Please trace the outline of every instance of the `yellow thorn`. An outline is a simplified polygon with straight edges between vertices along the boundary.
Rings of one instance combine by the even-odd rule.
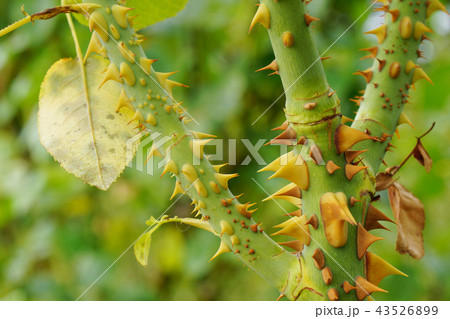
[[[172,74],[178,73],[175,71],[173,72],[164,73],[160,72],[155,72],[156,78],[157,76],[158,81],[164,89],[166,86],[166,82],[169,76],[174,75]]]
[[[232,246],[237,245],[241,242],[240,241],[238,237],[236,236],[238,235],[231,235],[230,238],[232,245]]]
[[[200,132],[196,131],[193,131],[191,130],[192,135],[197,139],[201,139],[212,138],[218,137],[217,136],[210,134]],[[226,165],[225,163],[224,165]]]
[[[170,172],[176,175],[178,174],[178,169],[175,162],[173,160],[169,160],[166,164],[163,171],[161,175],[161,177],[167,173],[168,172]]]
[[[191,164],[187,163],[183,165],[182,168],[181,172],[183,173],[190,183],[192,183],[198,179],[198,175],[195,169]]]
[[[116,81],[120,83],[123,83],[123,79],[119,77],[119,71],[115,64],[111,62],[108,67],[103,80],[99,87],[100,89],[107,81],[112,80]]]
[[[154,115],[153,114],[149,112],[147,115],[147,117],[145,121],[147,123],[152,124],[150,125],[155,126],[157,125],[157,121]]]
[[[162,158],[163,157],[159,150],[158,149],[155,145],[154,143],[151,148],[148,156],[145,162],[145,165],[148,161],[149,160],[154,156],[157,156]]]
[[[399,125],[406,124],[410,125],[413,129],[415,129],[414,125],[412,123],[405,113],[406,112],[402,112],[400,115],[397,126]]]
[[[222,236],[224,233],[230,236],[233,235],[234,231],[232,227],[227,221],[223,220],[220,222],[221,232],[220,236]]]
[[[386,37],[386,32],[387,26],[384,24],[379,27],[373,30],[365,32],[364,34],[371,34],[376,35],[378,43],[381,44],[384,40]]]
[[[209,184],[211,188],[212,188],[214,192],[218,194],[221,193],[221,190],[217,183],[216,183],[212,181],[210,181]]]
[[[345,125],[340,125],[335,132],[335,141],[336,147],[338,154],[343,153],[355,144],[363,140],[371,139],[372,140],[377,141],[379,140],[363,132]]]
[[[320,209],[324,226],[324,229],[327,241],[334,247],[341,247],[346,244],[348,237],[348,223],[356,226],[356,221],[350,211],[347,204],[347,197],[343,192],[335,193],[328,192],[328,193],[323,194],[320,200]]]
[[[149,75],[151,74],[151,67],[153,63],[157,61],[158,60],[152,59],[148,59],[144,57],[141,57],[139,61],[140,66],[144,69],[148,76]]]
[[[209,260],[210,262],[221,254],[227,252],[231,252],[230,248],[222,241],[221,242],[219,248],[212,258]]]
[[[204,198],[208,197],[208,192],[204,185],[203,184],[200,180],[197,180],[193,185],[197,192],[199,196],[206,197]]]
[[[212,165],[213,169],[218,173],[219,173],[221,168],[229,164],[227,163],[222,164]]]
[[[119,97],[119,102],[117,107],[115,111],[118,112],[119,112],[122,107],[125,107],[129,109],[133,112],[135,112],[135,109],[126,95],[126,94],[123,88]]]
[[[308,168],[306,163],[299,154],[290,159],[286,165],[283,165],[271,176],[268,179],[276,178],[277,177],[286,179],[294,183],[303,190],[307,190],[309,187],[309,177]]]
[[[268,7],[264,4],[260,4],[256,13],[250,25],[249,32],[250,33],[254,26],[258,23],[262,24],[266,29],[270,29],[270,13]]]
[[[192,139],[190,142],[190,146],[193,153],[197,158],[202,159],[203,157],[203,149],[205,145],[211,141],[212,141],[212,139],[208,139],[204,140],[200,139]]]
[[[119,42],[119,51],[124,59],[125,59],[132,64],[135,63],[135,55],[127,46],[124,42]]]
[[[84,63],[90,54],[99,52],[102,48],[102,46],[98,39],[97,35],[94,33],[93,33],[90,40],[86,53],[84,59]]]
[[[303,216],[297,216],[290,218],[286,221],[274,227],[283,229],[272,234],[272,236],[281,235],[285,235],[293,237],[300,241],[302,245],[303,244],[308,246],[311,242],[311,238],[309,230],[309,225],[306,224],[307,220],[306,221],[306,216],[302,215]]]
[[[414,83],[421,79],[425,79],[426,80],[432,84],[434,85],[430,78],[429,77],[423,70],[422,68],[418,67],[414,69],[414,73],[412,79],[412,83]]]
[[[400,271],[375,254],[370,252],[366,252],[366,266],[367,280],[374,285],[378,285],[384,277],[391,275],[400,275],[408,277],[406,274]]]
[[[175,195],[180,194],[186,194],[182,187],[182,185],[180,181],[176,181],[174,190],[170,198],[171,201]]]
[[[134,86],[136,80],[135,77],[134,73],[131,68],[126,62],[122,62],[120,65],[120,70],[119,77],[124,78],[124,79],[129,86]]]
[[[112,13],[114,18],[119,25],[119,26],[123,28],[127,28],[127,21],[128,21],[126,16],[127,12],[133,9],[134,8],[128,8],[123,6],[117,5],[113,5],[111,8]]]
[[[415,25],[414,32],[414,38],[417,40],[419,40],[425,32],[434,32],[424,24],[422,22],[418,21],[417,21]]]
[[[405,70],[406,74],[409,74],[414,68],[419,67],[413,62],[414,61],[408,60],[406,64],[406,66]]]
[[[89,20],[89,27],[91,31],[94,30],[104,42],[108,42],[109,38],[107,30],[107,25],[106,21],[101,13],[97,11],[95,11],[90,15]]]
[[[228,189],[228,184],[229,180],[233,178],[238,176],[238,174],[237,173],[231,174],[226,174],[216,173],[215,176],[220,186],[225,189]]]

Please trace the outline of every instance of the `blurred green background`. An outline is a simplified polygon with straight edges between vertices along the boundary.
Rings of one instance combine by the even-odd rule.
[[[148,176],[129,167],[107,193],[91,187],[62,170],[39,143],[36,119],[40,84],[48,68],[58,59],[75,55],[73,43],[64,16],[52,20],[30,24],[0,39],[0,300],[74,300],[115,261],[146,228],[145,221],[152,215],[157,217],[169,207],[173,182],[166,177]],[[283,91],[278,77],[253,72],[272,61],[273,55],[266,31],[259,26],[248,36],[248,27],[255,9],[256,1],[226,0],[191,0],[186,9],[177,16],[144,30],[146,51],[151,58],[160,59],[154,66],[160,72],[180,70],[173,78],[192,87],[174,92],[200,124],[190,123],[192,129],[209,132],[225,139],[249,138],[255,144],[258,139],[274,137],[270,129],[284,122],[282,98],[254,125],[250,125]],[[450,24],[447,15],[440,13],[434,15],[430,22],[435,32],[423,45],[426,57],[421,63],[434,82],[434,86],[425,82],[417,84],[406,110],[416,128],[400,127],[401,140],[394,138],[395,152],[389,153],[386,160],[389,165],[397,165],[414,146],[415,138],[437,121],[436,128],[422,141],[435,162],[429,174],[413,159],[399,172],[401,182],[422,200],[426,208],[425,257],[420,261],[395,253],[395,231],[374,233],[388,239],[374,244],[371,249],[411,276],[385,278],[381,285],[391,293],[374,295],[376,300],[450,300],[450,231],[450,195],[450,106],[449,81],[450,67],[449,42]],[[278,292],[242,265],[230,253],[208,263],[220,241],[208,233],[182,226],[166,225],[153,236],[149,266],[143,267],[138,264],[131,249],[120,258],[84,296],[81,300],[276,300]],[[374,37],[361,34],[381,22],[379,14],[371,12],[363,16],[325,55],[333,57],[324,62],[329,81],[341,98],[344,115],[353,116],[357,106],[348,100],[364,88],[363,80],[351,74],[357,69],[365,69],[371,64],[358,49],[374,45]],[[313,24],[319,52],[326,50],[369,5],[369,1],[314,0],[309,7],[311,14],[322,20]],[[266,181],[256,165],[228,167],[241,175],[230,183],[234,194],[245,193],[243,199],[257,201],[259,209],[256,216],[270,233],[272,225],[283,220],[282,211],[272,202],[259,203],[266,196],[253,181],[252,176],[272,192],[280,185],[279,181]],[[22,17],[21,6],[31,13],[56,5],[57,0],[0,1],[0,28]],[[171,215],[187,216],[190,210],[187,198],[182,198],[167,212]],[[82,47],[86,48],[90,35],[88,28],[76,23]],[[260,152],[267,161],[274,159],[280,149],[265,147]],[[249,153],[238,141],[238,165]],[[392,216],[384,193],[378,206]]]

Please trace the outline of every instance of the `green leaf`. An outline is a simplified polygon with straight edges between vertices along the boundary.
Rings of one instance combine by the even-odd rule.
[[[109,81],[99,88],[103,78],[102,72],[107,68],[109,62],[105,59],[98,56],[92,56],[87,59],[84,69],[86,76],[86,87],[84,82],[80,64],[77,59],[63,59],[57,62],[49,69],[41,86],[39,106],[38,123],[41,143],[54,158],[70,173],[80,178],[84,181],[105,191],[114,182],[124,169],[128,160],[132,157],[133,147],[127,148],[127,143],[136,134],[132,125],[128,125],[133,115],[131,111],[123,108],[119,114],[115,111],[122,85],[113,81]]]
[[[138,30],[158,22],[174,16],[179,12],[183,10],[188,0],[128,0],[126,4],[128,8],[130,7],[135,9],[128,14],[132,16],[139,15],[133,21],[133,27]]]
[[[151,241],[151,233],[147,232],[138,239],[134,246],[134,251],[136,258],[141,265],[146,266],[148,263]]]

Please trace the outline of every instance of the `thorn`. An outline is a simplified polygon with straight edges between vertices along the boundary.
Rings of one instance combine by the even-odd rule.
[[[417,40],[419,40],[425,32],[432,32],[430,33],[434,32],[424,24],[422,22],[418,21],[417,21],[415,25],[414,32],[414,38]]]
[[[338,154],[341,154],[360,141],[370,139],[374,141],[378,141],[378,139],[356,129],[340,124],[335,132],[335,141],[336,147]]]
[[[231,250],[222,240],[219,247],[219,248],[212,258],[208,261],[210,262],[221,254],[227,252],[231,252]]]
[[[169,160],[164,167],[164,169],[161,175],[161,177],[165,175],[167,172],[171,172],[172,174],[177,175],[178,173],[178,169],[175,162],[173,160]]]
[[[114,18],[119,25],[121,27],[125,29],[126,27],[127,29],[127,19],[126,15],[128,11],[132,10],[134,8],[128,8],[123,6],[117,5],[113,5],[111,8],[112,13]]]
[[[361,59],[361,60],[369,58],[375,58],[377,55],[378,51],[378,47],[376,46],[367,48],[359,49],[359,51],[366,51],[370,53],[370,54],[362,58]]]
[[[143,57],[141,57],[139,61],[140,66],[145,70],[146,74],[150,76],[151,75],[151,71],[152,65],[154,62],[159,61],[155,59],[150,59]]]
[[[317,21],[320,20],[320,19],[313,17],[305,13],[304,15],[304,19],[307,26],[309,27],[310,25],[313,21]]]
[[[333,161],[329,160],[326,165],[326,168],[328,172],[330,175],[334,174],[334,172],[338,169],[340,169],[340,167],[336,165]]]
[[[353,73],[353,75],[359,75],[363,76],[366,81],[366,83],[369,83],[371,80],[373,75],[373,71],[372,72],[371,68],[370,68],[363,71],[358,70],[357,72]]]
[[[203,157],[203,150],[205,145],[213,140],[214,139],[192,139],[190,142],[190,146],[193,153],[197,158],[202,159]]]
[[[99,52],[102,48],[102,46],[98,38],[96,33],[93,33],[90,40],[86,53],[83,61],[84,64],[87,58],[90,54]]]
[[[120,78],[124,78],[125,82],[130,86],[134,86],[134,85],[136,81],[134,73],[128,63],[124,62],[123,61],[120,65],[120,69],[119,76]]]
[[[357,250],[358,258],[361,259],[364,255],[367,249],[370,245],[376,241],[383,239],[383,238],[375,236],[371,234],[359,223],[358,222],[357,231]]]
[[[409,125],[414,129],[415,129],[414,125],[412,123],[405,113],[406,112],[402,112],[400,115],[397,126],[404,124],[408,124]]]
[[[109,38],[109,36],[106,30],[107,30],[107,25],[106,21],[101,13],[97,11],[95,11],[89,15],[89,28],[92,33],[93,29],[104,42],[108,42]]]
[[[269,10],[265,4],[260,4],[256,13],[252,21],[249,29],[249,33],[250,33],[254,26],[258,23],[262,24],[266,29],[270,29],[270,14]]]
[[[99,90],[107,81],[112,80],[116,81],[120,83],[123,83],[123,79],[120,76],[118,68],[116,67],[114,63],[111,62],[108,67],[106,71],[105,75],[99,87]]]
[[[170,198],[171,201],[177,194],[186,194],[182,187],[182,186],[181,182],[177,180],[175,184],[175,187],[173,192]]]
[[[388,291],[382,289],[371,283],[359,275],[355,280],[356,292],[356,293],[358,300],[362,300],[366,297],[374,292],[386,292]]]
[[[309,187],[309,177],[308,168],[306,163],[300,155],[294,155],[287,163],[286,165],[282,165],[275,173],[268,178],[269,179],[275,178],[277,177],[286,179],[296,184],[303,190],[307,190]]]
[[[238,174],[237,173],[231,174],[226,174],[216,173],[215,176],[220,186],[225,189],[228,189],[228,184],[229,180],[233,178],[238,176]]]
[[[323,194],[320,200],[320,210],[324,227],[326,238],[330,245],[337,248],[345,245],[348,237],[348,223],[356,226],[356,222],[347,205],[347,198],[345,194],[341,192],[337,193],[328,192]]]
[[[348,164],[346,164],[345,167],[345,174],[348,180],[351,181],[354,176],[359,172],[369,167],[365,166],[359,166]]]
[[[400,12],[398,9],[395,9],[391,10],[385,11],[391,14],[392,18],[392,22],[396,22],[397,18],[398,19]]]
[[[391,222],[395,224],[395,222],[388,217],[379,210],[372,205],[370,204],[368,209],[367,216],[365,221],[364,228],[368,231],[375,229],[383,229],[387,230],[387,228],[380,224],[378,221],[386,221]]]
[[[369,150],[367,149],[363,150],[349,150],[345,151],[345,158],[347,163],[352,163],[355,158],[361,154]]]
[[[325,258],[323,252],[319,249],[315,249],[312,255],[312,258],[316,268],[320,270],[324,268],[325,264]]]
[[[273,226],[277,228],[282,228],[282,229],[272,234],[272,236],[280,235],[284,235],[293,237],[300,241],[303,244],[309,246],[311,239],[309,231],[309,227],[306,223],[306,216],[303,215],[299,217],[293,217],[278,225]]]
[[[408,277],[406,274],[400,271],[388,263],[383,259],[375,254],[367,251],[366,256],[366,268],[367,280],[374,285],[378,285],[384,277],[391,275],[400,275]]]
[[[430,78],[429,77],[423,70],[422,68],[418,67],[414,69],[414,73],[412,79],[412,83],[414,83],[421,79],[424,79],[431,83],[433,85],[434,85]]]
[[[379,27],[370,31],[365,32],[364,34],[372,34],[376,36],[377,38],[378,43],[381,44],[384,40],[386,37],[386,32],[387,26],[384,24]]]
[[[255,71],[256,72],[258,72],[266,70],[270,70],[277,71],[279,70],[278,65],[276,61],[277,60],[273,60],[270,64],[266,66]]]

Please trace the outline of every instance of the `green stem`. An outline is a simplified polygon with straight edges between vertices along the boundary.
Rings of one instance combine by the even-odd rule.
[[[150,130],[158,132],[171,138],[164,146],[166,153],[166,159],[173,161],[177,169],[173,174],[206,220],[210,223],[216,233],[221,234],[223,243],[248,267],[275,286],[280,292],[291,299],[295,299],[295,291],[298,285],[300,268],[298,258],[282,248],[261,230],[251,218],[241,215],[245,211],[237,199],[227,187],[221,186],[217,172],[211,165],[205,156],[199,159],[194,155],[191,146],[193,139],[193,134],[183,125],[183,121],[179,119],[180,113],[174,110],[178,107],[176,102],[168,92],[165,81],[159,79],[152,67],[149,74],[139,63],[140,59],[146,57],[142,47],[135,42],[137,36],[132,27],[121,28],[115,19],[108,4],[112,5],[116,1],[94,1],[104,6],[93,12],[104,18],[108,28],[112,25],[118,30],[117,40],[109,35],[107,41],[101,40],[105,48],[109,59],[118,69],[124,63],[129,66],[136,80],[134,84],[124,82],[123,89],[133,106],[145,119],[150,115],[156,119],[156,125],[142,122],[138,122]],[[192,165],[194,160],[199,160],[198,164],[194,165],[196,178],[189,177],[187,166]],[[121,43],[126,44],[129,55],[124,54],[121,48]],[[233,232],[224,232],[224,225],[230,225]],[[240,241],[232,245],[232,239]],[[206,189],[206,191],[199,190],[196,186]],[[132,54],[134,62],[129,61]]]
[[[383,159],[392,136],[397,127],[400,116],[409,98],[408,94],[411,86],[414,73],[420,72],[421,68],[410,70],[408,74],[406,70],[408,62],[415,63],[418,58],[419,46],[423,36],[416,39],[414,34],[418,23],[426,23],[427,1],[413,2],[396,0],[392,2],[387,10],[400,13],[394,22],[392,13],[386,13],[386,38],[378,45],[376,57],[371,68],[373,75],[367,86],[356,117],[352,127],[364,131],[368,130],[372,136],[386,136],[385,140],[381,143],[368,147],[368,143],[364,142],[358,144],[358,149],[370,148],[365,154],[364,163],[370,167],[376,174]],[[397,64],[400,70],[397,76],[392,69]],[[403,36],[399,30],[403,29]],[[410,23],[406,24],[409,18]]]

